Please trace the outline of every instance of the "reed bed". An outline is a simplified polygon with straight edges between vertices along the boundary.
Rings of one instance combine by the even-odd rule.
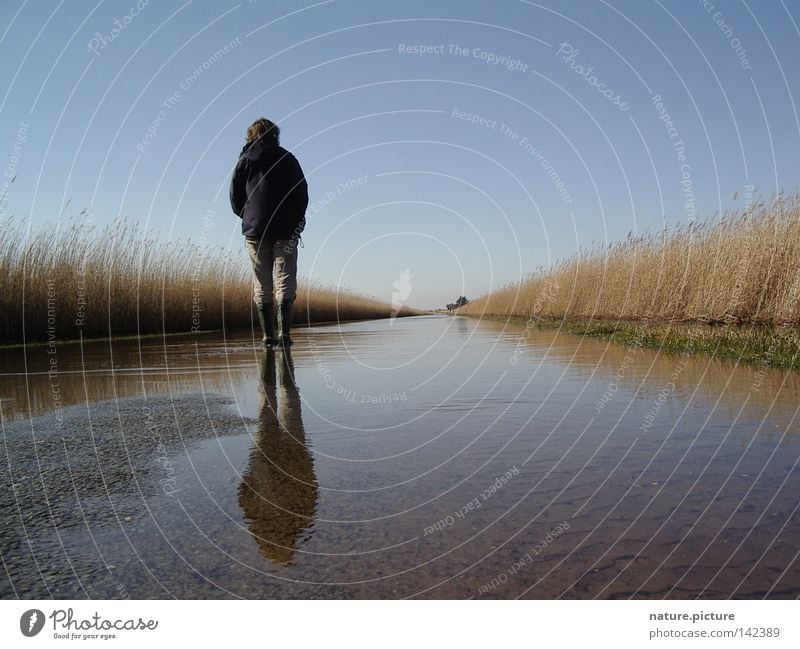
[[[522,280],[476,299],[459,309],[459,314],[574,319],[641,320],[739,325],[743,324],[800,325],[800,199],[796,195],[787,199],[781,196],[768,204],[759,202],[750,209],[730,212],[712,222],[677,227],[670,231],[631,236],[621,242],[588,248],[548,270],[541,270]]]
[[[671,230],[634,236],[606,246],[595,245],[547,269],[541,269],[527,278],[480,297],[458,310],[458,314],[526,321],[528,326],[561,327],[578,334],[603,336],[674,351],[699,351],[734,357],[750,362],[800,368],[800,196],[780,196],[767,203],[760,201],[746,209],[728,212],[706,223],[678,226]]]
[[[255,319],[249,263],[243,251],[231,252],[186,240],[163,241],[130,222],[117,221],[101,229],[76,219],[60,225],[48,225],[31,234],[23,221],[7,218],[0,221],[0,333],[4,344],[151,334],[186,332],[251,327]],[[301,280],[295,310],[295,324],[390,317],[392,306],[368,296],[331,286]],[[407,308],[400,315],[415,313]]]

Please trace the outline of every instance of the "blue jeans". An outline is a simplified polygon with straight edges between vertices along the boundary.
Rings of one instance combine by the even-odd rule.
[[[253,298],[256,305],[261,306],[273,303],[273,286],[277,303],[294,301],[296,296],[297,282],[297,243],[289,240],[280,240],[272,241],[251,239],[247,238],[246,243],[253,270]]]

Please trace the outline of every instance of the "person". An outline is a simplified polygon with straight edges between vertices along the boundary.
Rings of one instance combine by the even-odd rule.
[[[302,420],[301,399],[295,377],[291,350],[287,349],[276,356],[274,349],[267,349],[261,368],[261,384],[259,392],[259,425],[250,454],[249,463],[242,476],[238,491],[239,503],[251,533],[265,557],[277,565],[290,565],[296,555],[310,539],[316,518],[319,495],[319,488],[314,465]]]
[[[293,306],[296,297],[298,244],[306,223],[305,214],[308,203],[308,189],[302,168],[294,155],[279,144],[280,130],[276,123],[261,117],[247,129],[246,141],[232,175],[230,190],[230,200],[233,212],[242,219],[242,229],[253,270],[253,295],[263,335],[263,345],[268,348],[274,346],[287,347],[293,344],[290,335]],[[277,304],[277,337],[275,331],[275,316],[273,304]],[[273,272],[275,297],[273,301]]]

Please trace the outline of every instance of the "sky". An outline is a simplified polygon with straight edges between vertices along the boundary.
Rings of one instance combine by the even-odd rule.
[[[462,295],[473,298],[547,268],[581,249],[689,221],[713,221],[719,214],[781,191],[796,192],[800,175],[800,120],[799,116],[800,4],[786,1],[582,1],[466,0],[383,2],[353,0],[224,2],[132,0],[88,2],[2,0],[0,91],[1,218],[26,219],[32,230],[86,218],[99,227],[123,217],[167,240],[189,238],[245,256],[239,219],[231,212],[227,188],[248,125],[262,115],[281,125],[283,145],[298,157],[309,183],[310,202],[298,269],[302,277],[391,300],[395,282],[406,276],[409,306],[438,308]]]

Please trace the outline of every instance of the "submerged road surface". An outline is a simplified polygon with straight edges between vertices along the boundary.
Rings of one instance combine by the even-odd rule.
[[[800,594],[800,425],[800,378],[798,374],[635,348],[570,335],[452,317],[423,317],[298,329],[292,354],[259,352],[251,334],[185,336],[109,342],[3,351],[0,387],[2,422],[0,595],[5,598],[317,598],[797,598]]]

